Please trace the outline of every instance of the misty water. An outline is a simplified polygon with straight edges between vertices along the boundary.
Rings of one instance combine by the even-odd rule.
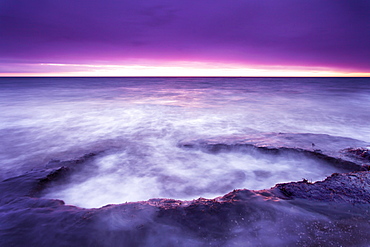
[[[273,157],[264,155],[253,155],[240,152],[222,152],[216,154],[180,148],[177,143],[187,140],[224,136],[228,137],[269,132],[326,134],[370,141],[370,78],[364,78],[0,78],[0,178],[4,179],[24,173],[32,169],[42,168],[52,160],[66,160],[75,159],[92,152],[101,152],[96,159],[88,163],[82,171],[73,174],[69,182],[51,188],[44,197],[63,200],[68,204],[91,208],[113,203],[147,200],[151,198],[170,198],[188,200],[200,197],[213,198],[236,189],[268,189],[277,183],[301,180],[305,178],[311,181],[322,180],[338,169],[323,165],[319,161],[292,155],[281,155]]]

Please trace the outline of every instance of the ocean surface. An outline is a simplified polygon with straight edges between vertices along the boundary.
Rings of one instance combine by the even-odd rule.
[[[44,167],[50,161],[75,159],[92,152],[103,152],[85,171],[74,174],[69,183],[55,186],[44,197],[63,200],[68,204],[89,208],[99,207],[109,204],[147,200],[151,198],[169,198],[189,200],[201,197],[212,198],[223,195],[235,189],[245,188],[254,190],[267,189],[278,183],[302,180],[318,181],[337,171],[334,167],[323,168],[317,161],[293,156],[278,156],[273,158],[261,155],[254,156],[241,153],[227,152],[217,154],[179,148],[178,142],[223,136],[229,137],[262,133],[303,133],[326,134],[370,142],[370,78],[0,78],[0,180],[23,174],[30,170]]]

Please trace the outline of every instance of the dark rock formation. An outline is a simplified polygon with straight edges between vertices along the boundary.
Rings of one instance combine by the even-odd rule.
[[[303,134],[281,133],[265,133],[243,136],[223,136],[212,138],[185,140],[178,143],[178,147],[185,148],[199,149],[203,151],[215,153],[229,151],[239,151],[248,153],[261,152],[268,154],[275,155],[283,153],[296,153],[328,161],[332,165],[353,171],[358,170],[367,170],[370,163],[369,152],[366,148],[361,148],[369,145],[369,143],[349,138],[337,137],[320,134],[311,134],[307,133]],[[358,158],[364,156],[363,160]]]
[[[86,209],[65,205],[63,201],[40,198],[42,192],[54,183],[62,183],[68,180],[69,175],[78,170],[98,154],[89,154],[79,159],[68,161],[52,161],[43,169],[30,171],[20,176],[5,180],[0,183],[0,246],[368,246],[370,242],[370,218],[369,205],[370,173],[363,164],[368,164],[368,150],[364,148],[367,144],[359,141],[322,135],[269,134],[262,137],[232,138],[182,142],[179,146],[185,148],[200,148],[208,152],[230,151],[235,150],[250,152],[255,151],[269,152],[273,155],[280,152],[296,152],[314,156],[332,163],[357,170],[353,172],[332,175],[323,181],[311,183],[306,180],[277,185],[269,190],[254,191],[246,190],[235,190],[221,197],[210,199],[201,198],[191,201],[184,201],[168,199],[152,199],[148,201],[107,206],[97,209]]]
[[[295,199],[300,198],[312,201],[314,201],[344,203],[361,204],[370,204],[370,198],[369,188],[370,184],[370,171],[364,172],[357,172],[342,174],[335,173],[323,181],[312,183],[307,182],[309,181],[294,182],[276,185],[272,190],[275,195],[283,199]]]
[[[346,148],[348,149],[344,149],[342,152],[349,157],[356,159],[362,162],[367,163],[367,166],[370,162],[370,150],[366,148]]]

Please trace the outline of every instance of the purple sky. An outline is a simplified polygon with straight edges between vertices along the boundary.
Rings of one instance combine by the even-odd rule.
[[[129,64],[139,60],[166,61],[197,61],[231,63],[237,63],[249,65],[261,65],[329,67],[339,70],[365,72],[370,72],[370,0],[364,0],[186,0],[60,0],[0,0],[0,72],[25,72],[16,64],[29,63],[77,63],[100,64]]]

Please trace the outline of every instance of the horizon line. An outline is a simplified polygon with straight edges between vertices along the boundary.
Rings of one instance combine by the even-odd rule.
[[[345,76],[171,76],[117,76],[68,76],[70,75],[62,76],[49,76],[45,75],[45,76],[41,75],[29,76],[31,75],[23,76],[4,76],[0,75],[0,78],[370,78],[370,74],[369,76],[355,76],[351,75]]]

